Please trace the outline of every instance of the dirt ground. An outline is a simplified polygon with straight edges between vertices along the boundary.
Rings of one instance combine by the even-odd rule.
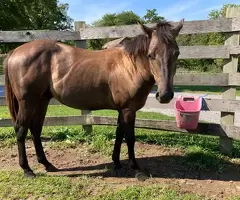
[[[240,195],[240,174],[239,163],[234,163],[229,165],[226,171],[222,174],[195,171],[191,172],[183,165],[182,165],[175,161],[179,159],[184,155],[182,151],[149,144],[136,143],[136,156],[139,163],[146,173],[150,174],[151,178],[141,183],[135,178],[131,170],[127,169],[127,156],[122,156],[121,158],[124,168],[126,168],[126,176],[121,178],[115,177],[112,170],[113,165],[111,160],[111,156],[107,157],[99,153],[94,153],[90,151],[88,147],[84,145],[80,145],[76,148],[62,148],[62,149],[50,147],[47,143],[43,143],[47,158],[58,168],[62,170],[53,174],[57,175],[80,176],[86,174],[92,177],[96,177],[102,179],[109,185],[114,185],[114,187],[120,187],[124,184],[135,185],[144,184],[142,185],[160,184],[167,185],[184,193],[192,192],[193,193],[214,199],[226,199],[227,197]],[[1,149],[0,154],[0,169],[20,169],[18,164],[17,147],[13,146],[14,147]],[[34,149],[32,143],[28,141],[27,146],[27,152],[30,166],[34,169],[35,172],[45,172],[43,167],[37,163]],[[50,176],[53,173],[49,173]]]

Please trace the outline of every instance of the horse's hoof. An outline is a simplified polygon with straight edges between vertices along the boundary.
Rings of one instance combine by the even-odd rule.
[[[48,172],[57,172],[60,170],[51,164],[46,168],[47,173]]]
[[[114,169],[114,173],[116,177],[123,177],[125,174],[125,172],[123,168],[116,168],[118,169]]]
[[[35,173],[31,171],[26,171],[28,172],[24,172],[24,177],[29,178],[35,178],[36,176],[36,174]]]
[[[140,181],[144,181],[149,178],[144,172],[138,171],[137,171],[135,175],[135,179],[136,178]]]

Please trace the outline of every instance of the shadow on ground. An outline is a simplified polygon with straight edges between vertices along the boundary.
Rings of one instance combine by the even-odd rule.
[[[196,155],[189,155],[187,156],[169,156],[149,157],[145,157],[137,159],[138,163],[146,174],[155,178],[174,178],[181,179],[185,178],[190,179],[206,180],[211,179],[211,180],[232,181],[240,181],[240,168],[239,164],[233,164],[222,159],[209,157],[206,155],[202,156]],[[113,162],[88,166],[79,167],[71,168],[64,168],[60,169],[60,173],[65,172],[69,172],[64,175],[72,177],[84,175],[88,171],[87,175],[92,176],[115,177],[113,171]],[[123,160],[122,162],[125,173],[122,177],[125,178],[134,178],[134,171],[129,169],[127,160]],[[210,163],[206,162],[201,162],[202,159],[208,159]]]

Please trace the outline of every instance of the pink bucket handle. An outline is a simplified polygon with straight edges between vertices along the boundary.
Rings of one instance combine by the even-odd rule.
[[[177,98],[177,100],[186,101],[195,101],[195,97],[194,96],[184,97],[182,95],[178,95]]]
[[[191,102],[195,101],[195,99],[192,95],[192,97],[183,97],[183,101],[186,101]]]

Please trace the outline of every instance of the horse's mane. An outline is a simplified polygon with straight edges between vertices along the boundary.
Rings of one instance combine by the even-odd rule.
[[[144,54],[147,53],[149,46],[150,41],[149,37],[144,34],[141,34],[129,39],[125,41],[124,42],[122,45],[124,47],[125,51],[132,55],[136,56],[137,54],[142,53]],[[170,22],[164,21],[159,21],[155,26],[150,29],[154,30],[155,29],[156,30],[159,41],[160,41],[167,44],[173,41],[174,40],[171,29],[172,29],[172,24],[171,26]]]

